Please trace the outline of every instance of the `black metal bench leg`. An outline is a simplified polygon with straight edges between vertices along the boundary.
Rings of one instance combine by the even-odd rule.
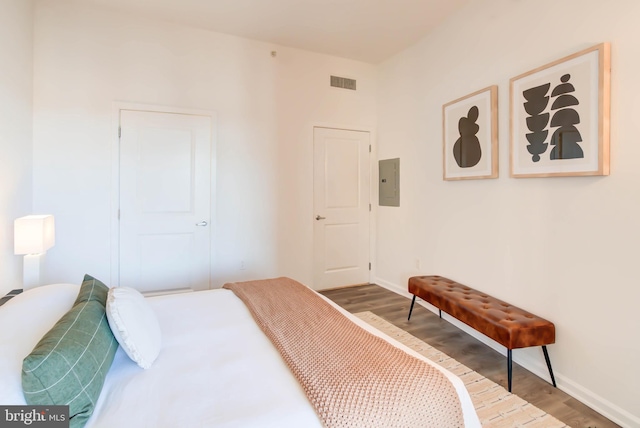
[[[442,311],[443,310],[439,309],[439,317],[442,318]]]
[[[507,352],[507,356],[508,382],[508,391],[511,392],[512,388],[512,350],[508,348]]]
[[[414,295],[412,301],[410,308],[410,310],[408,315],[408,319],[409,321],[412,313],[412,312],[416,299],[416,295]]]
[[[553,386],[557,388],[556,383],[553,373],[551,365],[550,360],[546,346],[543,345],[542,347],[545,359],[550,375]]]

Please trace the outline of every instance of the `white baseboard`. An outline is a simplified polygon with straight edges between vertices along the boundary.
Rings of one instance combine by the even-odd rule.
[[[142,295],[146,297],[151,297],[165,295],[185,293],[190,292],[194,292],[194,290],[190,288],[174,288],[176,289],[154,290],[141,292]]]
[[[413,295],[408,292],[408,287],[401,287],[377,277],[375,277],[371,279],[372,284],[373,283],[396,293],[402,295],[406,297],[410,297]]]
[[[621,426],[631,428],[640,428],[640,418],[615,405],[609,401],[558,372],[554,368],[554,376],[556,380],[557,387],[579,401]],[[550,376],[540,347],[536,348],[516,349],[513,353],[513,361],[536,375],[550,382]],[[443,312],[442,317],[463,331],[500,353],[506,357],[506,348],[498,343],[463,323]],[[372,282],[400,295],[409,298],[413,297],[406,286],[402,287],[377,277],[372,278]],[[417,303],[438,315],[438,309],[420,299],[416,299]],[[551,362],[553,367],[553,344],[548,347]]]

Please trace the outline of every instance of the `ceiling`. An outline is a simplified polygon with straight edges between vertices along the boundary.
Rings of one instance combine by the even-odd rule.
[[[91,3],[130,14],[150,17],[178,24],[225,33],[272,43],[376,64],[392,56],[420,39],[469,0],[81,0],[82,3]]]

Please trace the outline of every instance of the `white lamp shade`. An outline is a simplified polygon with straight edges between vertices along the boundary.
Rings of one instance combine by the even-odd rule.
[[[55,234],[54,217],[51,215],[30,215],[19,218],[14,221],[14,252],[16,255],[27,254],[36,254],[43,253],[55,245]]]

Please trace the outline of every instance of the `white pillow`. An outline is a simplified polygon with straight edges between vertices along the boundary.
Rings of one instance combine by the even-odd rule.
[[[155,314],[140,292],[134,289],[125,287],[114,287],[109,290],[106,307],[106,313],[110,327],[116,339],[130,358],[143,368],[148,369],[158,356],[161,346],[161,330]]]
[[[79,284],[54,284],[26,290],[6,302],[0,309],[0,405],[25,405],[21,379],[22,361],[29,354],[44,335],[72,307],[80,288]]]

